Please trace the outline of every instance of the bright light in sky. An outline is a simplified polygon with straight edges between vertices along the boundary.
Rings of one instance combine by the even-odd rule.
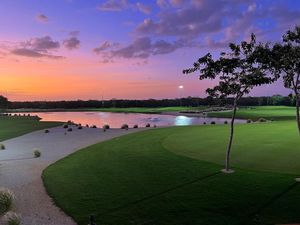
[[[148,0],[141,1],[135,0],[43,0],[0,0],[0,25],[1,29],[0,46],[0,94],[4,94],[11,100],[37,100],[102,99],[101,92],[105,93],[105,99],[118,98],[138,99],[153,98],[175,98],[179,91],[173,88],[184,82],[184,91],[186,96],[206,96],[205,90],[213,85],[215,81],[198,81],[197,74],[183,75],[182,70],[191,67],[198,58],[209,52],[214,56],[220,52],[230,43],[248,39],[252,31],[256,34],[258,42],[281,41],[282,34],[299,23],[300,3],[296,0],[283,0],[265,1],[257,0],[235,1],[188,0],[184,1],[164,0],[160,1]],[[252,92],[256,95],[288,94],[281,83]]]
[[[184,87],[185,86],[181,85],[177,87],[180,89],[183,89]]]

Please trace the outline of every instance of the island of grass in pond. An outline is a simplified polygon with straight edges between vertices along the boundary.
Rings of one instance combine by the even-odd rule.
[[[80,225],[87,224],[88,215],[95,214],[99,224],[123,225],[136,224],[180,225],[185,224],[215,225],[234,224],[273,224],[299,222],[300,218],[298,203],[300,199],[300,186],[293,181],[300,168],[300,155],[298,147],[300,142],[295,123],[282,121],[270,123],[238,125],[233,150],[232,158],[236,173],[228,175],[219,172],[222,167],[228,135],[229,126],[224,125],[212,126],[177,127],[153,130],[129,135],[94,145],[78,152],[62,160],[47,168],[43,174],[43,179],[48,192],[55,202],[59,206]]]

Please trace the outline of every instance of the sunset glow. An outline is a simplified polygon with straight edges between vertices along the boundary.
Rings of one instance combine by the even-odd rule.
[[[256,33],[258,41],[280,41],[283,32],[299,23],[299,15],[300,3],[292,0],[288,1],[227,1],[170,1],[166,0],[156,1],[109,0],[101,1],[62,0],[46,1],[41,2],[37,0],[19,1],[2,0],[0,4],[0,25],[1,29],[0,44],[0,94],[7,96],[11,100],[30,100],[97,99],[126,98],[130,99],[167,98],[173,98],[178,97],[178,88],[184,87],[184,96],[205,96],[205,90],[211,83],[207,81],[198,81],[196,74],[188,76],[182,74],[182,69],[190,67],[198,57],[208,52],[218,53],[226,47],[228,43],[248,39],[251,32]],[[254,95],[288,94],[287,90],[274,84],[263,91],[259,89],[254,91]]]

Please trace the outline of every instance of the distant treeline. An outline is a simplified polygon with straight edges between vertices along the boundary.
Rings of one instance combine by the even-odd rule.
[[[230,105],[234,102],[232,98],[223,99],[223,100],[209,98],[187,97],[186,98],[176,99],[165,99],[159,100],[155,99],[141,100],[125,100],[115,99],[102,101],[98,100],[91,100],[85,101],[81,100],[71,101],[36,101],[14,102],[9,102],[6,106],[7,108],[12,109],[30,108],[35,109],[65,109],[88,108],[102,108],[115,107],[119,108],[136,107],[160,107],[183,106],[190,106],[195,107],[199,106],[226,105]],[[293,98],[289,96],[274,95],[270,97],[245,97],[240,100],[239,105],[242,106],[254,106],[279,105],[292,106],[296,104]]]

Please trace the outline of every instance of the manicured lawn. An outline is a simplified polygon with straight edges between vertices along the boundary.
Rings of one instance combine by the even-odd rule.
[[[260,118],[265,118],[271,120],[271,119],[276,120],[294,120],[296,116],[296,111],[295,107],[281,106],[262,106],[258,107],[254,107],[240,108],[237,112],[237,118],[246,119],[251,119],[256,120]],[[212,117],[216,117],[231,118],[232,114],[230,110],[225,112],[212,112],[208,114],[208,115]]]
[[[63,123],[57,122],[41,122],[35,118],[33,117],[5,117],[1,116],[0,119],[1,128],[0,131],[0,141],[19,136],[36,130],[39,130],[48,128],[61,125]]]
[[[185,224],[216,225],[273,224],[277,223],[300,222],[299,210],[297,206],[300,198],[300,185],[294,183],[294,179],[300,171],[300,139],[297,133],[295,122],[289,121],[282,121],[264,124],[250,124],[238,125],[233,150],[233,165],[236,173],[228,175],[219,172],[223,167],[223,163],[228,135],[229,125],[215,125],[156,129],[125,136],[91,146],[53,164],[44,171],[43,177],[48,193],[61,208],[81,225],[87,224],[88,215],[95,214],[98,224],[121,225],[133,224],[180,225]]]

